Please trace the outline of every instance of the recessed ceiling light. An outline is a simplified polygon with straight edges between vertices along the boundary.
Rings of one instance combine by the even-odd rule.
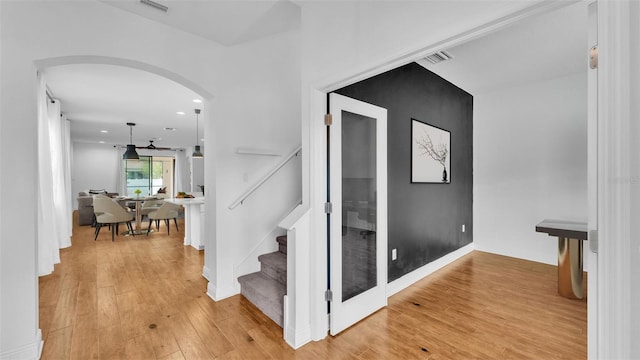
[[[108,133],[108,131],[106,130],[100,130],[101,133]]]
[[[102,141],[99,141],[100,144],[104,144],[106,142]]]
[[[198,103],[202,103],[202,100],[198,99],[194,99],[193,102]]]
[[[165,127],[164,130],[171,131],[175,131],[176,129],[177,128],[169,127]]]
[[[181,111],[177,111],[179,112],[176,112],[176,114],[181,115],[185,115],[185,112]]]

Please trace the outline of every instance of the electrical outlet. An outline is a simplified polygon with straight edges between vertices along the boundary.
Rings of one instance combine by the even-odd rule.
[[[391,253],[392,258],[392,262],[393,261],[397,259],[397,249],[393,248],[395,249],[392,249],[392,255]]]
[[[462,228],[461,229],[463,233],[466,231],[465,224],[462,224]]]

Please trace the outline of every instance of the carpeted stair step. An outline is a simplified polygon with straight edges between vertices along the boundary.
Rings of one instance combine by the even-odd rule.
[[[285,254],[287,254],[287,236],[285,235],[281,235],[283,236],[278,236],[276,239],[279,245],[279,251]]]
[[[261,264],[261,272],[266,275],[283,284],[286,285],[287,279],[287,255],[279,251],[261,255],[258,258]]]
[[[249,274],[237,278],[241,285],[241,294],[281,327],[283,326],[283,297],[286,293],[286,287],[287,286],[260,272]]]

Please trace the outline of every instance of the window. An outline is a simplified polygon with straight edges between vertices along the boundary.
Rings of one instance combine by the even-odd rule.
[[[157,193],[158,190],[164,186],[163,179],[163,161],[154,161],[152,157],[146,156],[140,156],[139,160],[125,160],[126,184],[126,196],[135,196],[135,190],[137,189],[141,190],[140,196],[148,196]]]

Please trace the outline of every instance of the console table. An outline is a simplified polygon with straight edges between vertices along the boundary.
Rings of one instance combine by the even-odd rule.
[[[558,236],[558,292],[561,296],[573,299],[581,299],[584,297],[583,274],[583,240],[587,240],[587,223],[583,222],[578,222],[558,220],[545,220],[536,225],[536,232],[546,233],[550,236]]]

